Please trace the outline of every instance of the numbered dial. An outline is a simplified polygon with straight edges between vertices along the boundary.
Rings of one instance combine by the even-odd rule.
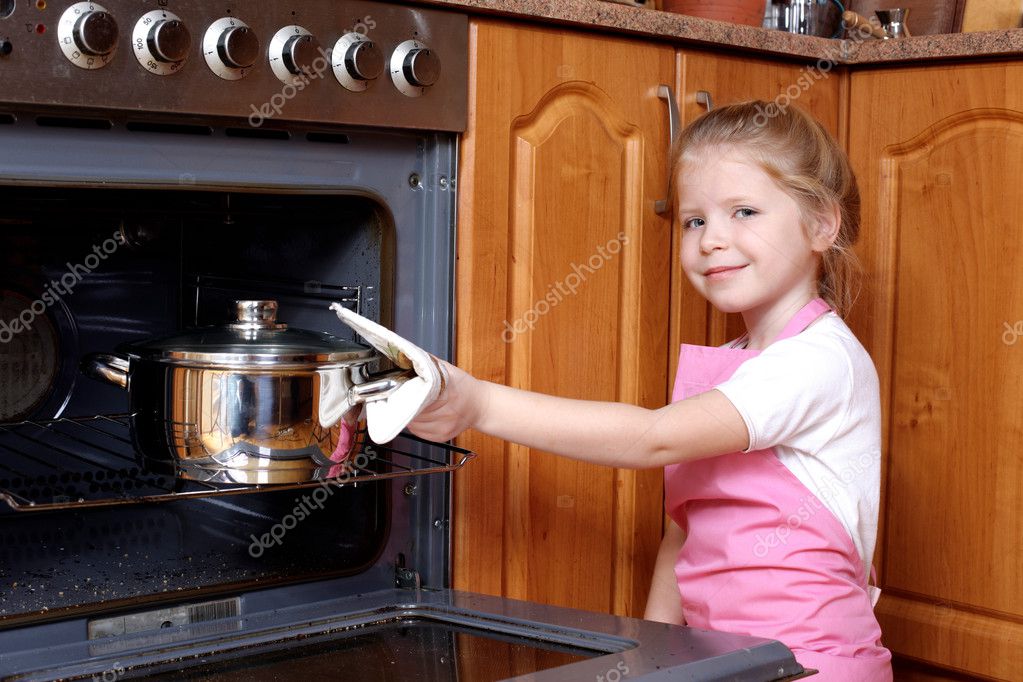
[[[132,35],[132,44],[136,58],[145,69],[157,75],[168,75],[177,71],[185,61],[191,48],[191,34],[178,16],[168,11],[155,10],[143,15],[136,24]]]
[[[87,69],[96,69],[105,66],[112,58],[117,49],[118,28],[113,16],[101,5],[91,2],[77,2],[64,11],[58,23],[58,40],[64,54],[74,65]]]
[[[384,55],[378,46],[366,36],[360,33],[352,32],[341,37],[336,43],[332,52],[333,61],[332,66],[336,78],[340,84],[349,90],[357,92],[363,91],[369,86],[369,82],[377,78],[384,69]]]
[[[392,80],[396,88],[405,95],[411,97],[417,97],[422,95],[438,80],[440,73],[440,61],[434,52],[425,45],[415,40],[408,40],[398,45],[390,59],[390,71]]]
[[[269,62],[272,70],[279,80],[287,84],[303,76],[307,77],[320,75],[327,62],[323,57],[319,42],[309,31],[300,26],[292,25],[280,29],[272,38],[269,47]],[[323,62],[322,66],[318,65],[319,60]]]
[[[231,17],[224,17],[211,24],[204,35],[202,50],[208,66],[216,75],[226,80],[237,80],[243,77],[249,72],[260,56],[260,45],[257,36],[245,22]]]

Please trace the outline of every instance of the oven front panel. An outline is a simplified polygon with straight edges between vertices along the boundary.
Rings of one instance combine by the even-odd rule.
[[[5,162],[0,172],[0,250],[3,268],[3,320],[7,325],[38,300],[31,329],[0,338],[4,422],[124,414],[130,408],[126,392],[83,376],[77,369],[82,355],[186,327],[224,322],[228,302],[236,298],[272,298],[280,301],[281,319],[292,326],[352,337],[326,306],[335,299],[385,323],[440,357],[450,357],[452,320],[455,139],[452,135],[345,128],[331,134],[292,125],[285,139],[240,138],[229,126],[209,124],[201,131],[130,127],[113,114],[104,128],[50,127],[25,114],[0,127]],[[448,477],[402,477],[390,481],[326,490],[320,487],[117,507],[44,512],[0,511],[0,629],[81,616],[151,604],[198,600],[266,585],[348,576],[364,589],[391,587],[400,568],[424,585],[445,586],[448,567]],[[112,442],[96,442],[83,463],[83,444],[41,436],[31,423],[0,428],[0,487],[37,502],[73,505],[78,497],[130,498],[157,486],[172,496],[179,482],[140,475],[126,429]],[[48,300],[47,290],[68,273],[74,273],[74,289]],[[109,254],[101,247],[116,234],[125,236]],[[431,449],[411,443],[401,447],[429,455]]]
[[[240,118],[255,128],[274,128],[287,121],[365,125],[445,131],[464,131],[466,120],[467,18],[463,15],[407,6],[352,0],[340,3],[325,0],[238,2],[213,3],[206,0],[102,0],[84,2],[53,1],[5,3],[14,7],[13,13],[0,20],[0,35],[10,52],[0,58],[4,76],[4,103],[34,106],[51,106]],[[352,40],[368,41],[372,47],[363,47],[357,68],[363,76],[378,75],[368,80],[347,79]],[[429,86],[399,89],[408,70]],[[299,49],[287,42],[300,34],[309,36]],[[285,69],[284,80],[278,74],[285,63],[302,71],[297,75]],[[243,68],[220,68],[225,58],[232,64],[252,64]],[[345,88],[335,71],[354,89]]]

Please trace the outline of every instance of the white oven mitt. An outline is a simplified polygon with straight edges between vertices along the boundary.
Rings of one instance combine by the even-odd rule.
[[[368,398],[365,404],[365,413],[369,437],[377,444],[389,443],[412,421],[422,408],[434,401],[442,390],[444,380],[441,366],[430,354],[386,328],[334,302],[330,306],[340,320],[354,330],[396,366],[403,369],[414,369],[416,376],[406,381],[384,398]],[[321,372],[320,421],[324,426],[334,424],[354,402],[347,390],[343,390],[341,376],[331,376],[332,370],[325,370]]]

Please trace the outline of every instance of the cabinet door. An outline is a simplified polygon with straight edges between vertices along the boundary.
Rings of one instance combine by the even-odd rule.
[[[798,106],[809,112],[841,141],[840,94],[846,75],[833,70],[831,63],[810,64],[770,61],[750,57],[679,49],[676,60],[676,86],[683,123],[690,122],[706,112],[708,106],[719,106],[755,99],[776,103],[780,106]],[[701,307],[692,303],[700,297],[687,281],[676,257],[673,261],[673,290],[675,297],[672,312],[672,330],[671,347],[676,350],[681,342],[719,345],[742,334],[744,330],[741,316],[722,314],[707,305]],[[674,226],[674,253],[678,252],[681,225]],[[673,377],[678,358],[672,358],[671,371]]]
[[[457,287],[457,363],[478,377],[512,386],[574,398],[628,402],[653,408],[663,406],[666,386],[670,223],[654,212],[654,202],[666,197],[668,128],[666,103],[657,97],[658,85],[672,83],[674,50],[646,42],[480,20],[471,22],[470,122],[461,147]],[[458,442],[480,456],[454,477],[454,584],[456,588],[624,615],[641,615],[661,531],[662,471],[626,471],[578,463],[468,432]]]
[[[850,148],[863,196],[863,220],[860,253],[868,275],[851,324],[874,358],[880,376],[884,427],[884,525],[881,582],[884,592],[877,608],[886,644],[896,653],[996,679],[1019,679],[1023,666],[1023,465],[1020,442],[1023,426],[1023,205],[1018,188],[1023,172],[1023,94],[1016,85],[1023,76],[1023,64],[983,64],[855,72],[851,83]]]

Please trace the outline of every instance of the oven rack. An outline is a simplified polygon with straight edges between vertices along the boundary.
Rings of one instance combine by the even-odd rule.
[[[339,301],[346,304],[350,304],[357,313],[361,313],[363,301],[363,285],[355,284],[334,284],[318,282],[296,282],[288,280],[278,280],[265,276],[258,279],[238,277],[229,277],[198,273],[190,273],[187,278],[190,282],[189,286],[194,291],[197,303],[203,292],[215,291],[228,292],[236,292],[240,295],[246,295],[255,290],[268,294],[290,296],[299,296],[307,300],[312,299],[330,302]]]
[[[98,415],[60,418],[49,420],[0,423],[0,499],[16,512],[43,511],[152,503],[194,498],[305,488],[324,485],[345,486],[395,478],[449,472],[459,469],[476,456],[473,452],[456,446],[428,441],[406,432],[386,446],[370,442],[363,428],[358,435],[359,449],[328,478],[302,482],[271,484],[232,484],[182,479],[169,470],[157,473],[140,468],[130,435],[129,414]],[[359,468],[353,463],[372,461],[372,467]]]

